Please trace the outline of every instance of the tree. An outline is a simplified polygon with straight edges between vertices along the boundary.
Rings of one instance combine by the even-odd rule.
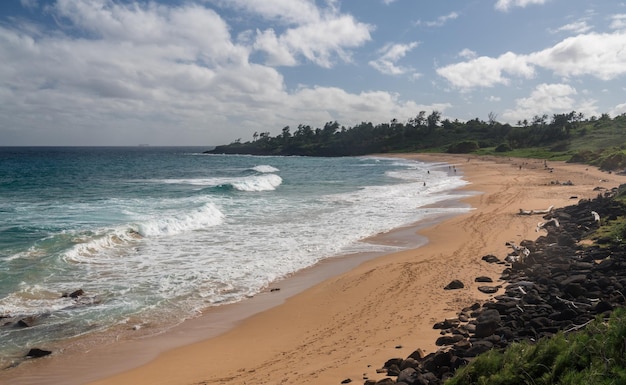
[[[434,131],[438,126],[441,117],[441,113],[435,110],[433,110],[431,114],[427,117],[427,125],[430,132]]]
[[[497,122],[497,114],[493,113],[495,112],[490,112],[488,115],[488,122],[490,126],[494,126]]]

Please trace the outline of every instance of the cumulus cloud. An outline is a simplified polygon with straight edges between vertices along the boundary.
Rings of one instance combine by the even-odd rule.
[[[492,87],[498,85],[506,85],[510,83],[511,77],[516,76],[528,79],[533,77],[537,67],[549,70],[558,76],[569,77],[589,75],[604,80],[610,80],[626,74],[626,52],[625,48],[626,31],[607,34],[589,33],[567,38],[553,46],[537,52],[526,55],[521,55],[508,52],[498,57],[479,57],[467,61],[438,68],[437,73],[448,80],[454,86],[465,90],[477,87]]]
[[[517,99],[515,104],[515,108],[506,110],[503,114],[503,118],[509,122],[515,123],[519,120],[528,119],[536,115],[570,112],[574,110],[590,115],[597,114],[594,100],[579,100],[576,98],[578,93],[574,87],[566,84],[548,84],[544,83],[537,86],[531,93],[529,97]]]
[[[332,66],[335,58],[348,63],[351,59],[350,49],[358,47],[371,40],[371,33],[373,26],[357,21],[352,15],[341,14],[333,1],[328,1],[325,8],[319,8],[313,0],[218,0],[220,6],[232,8],[255,15],[276,24],[273,28],[256,31],[256,40],[252,47],[265,54],[267,58],[266,64],[292,66],[299,64],[299,59],[303,58],[322,67],[328,68]]]
[[[603,34],[592,33],[568,38],[551,47],[539,52],[529,55],[527,59],[529,63],[551,70],[556,74],[565,77],[591,75],[603,80],[609,80],[617,77],[626,74],[626,31],[621,33]]]
[[[400,75],[413,70],[411,68],[399,66],[395,63],[407,55],[406,54],[418,46],[419,42],[412,42],[407,44],[388,44],[378,51],[381,55],[378,59],[369,62],[369,64],[383,74],[392,75]]]
[[[496,9],[504,12],[508,11],[513,7],[525,7],[529,5],[536,4],[540,5],[545,3],[549,0],[498,0],[495,6]]]
[[[252,62],[250,55],[254,49],[251,42],[262,43],[275,55],[274,61],[284,62],[299,55],[324,65],[331,62],[333,54],[348,60],[349,53],[342,51],[356,40],[368,37],[367,29],[348,15],[321,16],[317,21],[289,27],[279,35],[266,30],[255,40],[240,34],[240,42],[234,42],[227,22],[212,9],[188,2],[178,6],[167,6],[154,3],[124,3],[105,0],[60,0],[46,10],[60,23],[52,28],[22,24],[0,24],[0,115],[3,119],[0,140],[4,145],[58,145],[151,143],[156,144],[219,144],[241,137],[246,138],[261,127],[268,130],[305,122],[316,126],[335,118],[348,126],[364,120],[383,121],[392,117],[405,118],[414,115],[416,108],[432,109],[399,99],[399,95],[383,91],[352,93],[333,87],[312,87],[288,91],[283,77],[274,67]],[[299,21],[297,8],[289,17],[289,23]],[[284,8],[297,3],[290,1],[281,3]],[[442,111],[447,105],[432,105]],[[273,41],[279,45],[275,49],[269,46]],[[305,40],[304,47],[294,48]],[[273,11],[265,10],[269,18]]]
[[[371,39],[370,32],[371,26],[356,21],[351,15],[339,15],[305,23],[293,28],[289,28],[278,36],[274,30],[257,31],[258,36],[253,48],[267,53],[269,65],[293,65],[298,64],[297,57],[302,57],[320,66],[327,68],[333,66],[333,58],[338,58],[345,62],[349,62],[352,58],[348,49],[360,46]]]
[[[523,56],[517,55],[511,52],[507,52],[499,57],[493,58],[483,56],[467,61],[443,67],[437,69],[437,73],[446,79],[455,86],[462,89],[467,89],[475,87],[492,87],[499,84],[509,85],[510,79],[507,75],[514,75],[521,76],[525,78],[532,78],[535,73],[533,68]]]

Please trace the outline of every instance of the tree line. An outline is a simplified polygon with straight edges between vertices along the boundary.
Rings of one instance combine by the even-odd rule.
[[[331,156],[354,156],[375,153],[422,151],[428,149],[435,149],[451,152],[466,153],[481,148],[495,147],[497,151],[509,151],[513,149],[550,145],[566,144],[575,131],[580,133],[580,127],[594,123],[612,121],[607,113],[598,118],[594,116],[586,120],[583,113],[572,112],[552,115],[536,115],[529,120],[519,121],[516,126],[498,123],[496,114],[490,113],[487,122],[478,118],[463,122],[458,120],[442,119],[441,112],[434,110],[429,114],[422,110],[414,117],[404,122],[393,119],[387,123],[374,124],[370,122],[363,122],[352,127],[341,126],[337,121],[327,122],[322,128],[314,128],[309,125],[300,124],[293,132],[289,126],[282,128],[281,133],[273,137],[269,132],[255,132],[251,141],[243,142],[239,139],[227,145],[218,146],[209,153],[268,155]],[[626,120],[626,114],[618,117]]]

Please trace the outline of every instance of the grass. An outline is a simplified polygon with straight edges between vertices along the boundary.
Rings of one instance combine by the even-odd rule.
[[[504,352],[493,350],[480,356],[473,362],[458,370],[455,376],[445,383],[448,385],[531,385],[586,385],[590,384],[605,385],[626,384],[626,309],[616,309],[608,321],[598,318],[582,330],[570,333],[561,332],[549,339],[541,339],[535,343],[525,342],[512,344]]]

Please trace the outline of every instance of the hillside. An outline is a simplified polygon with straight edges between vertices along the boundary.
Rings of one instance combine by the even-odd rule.
[[[271,136],[269,132],[254,133],[252,140],[243,142],[239,139],[227,145],[218,146],[207,153],[230,154],[321,156],[355,156],[376,153],[409,152],[438,152],[492,154],[559,160],[568,160],[596,165],[606,170],[617,170],[626,168],[626,113],[612,118],[607,114],[586,118],[581,114],[574,111],[566,114],[544,115],[521,121],[515,126],[499,123],[494,115],[487,121],[475,119],[464,122],[457,120],[441,119],[440,112],[434,111],[428,115],[422,110],[417,116],[404,123],[394,120],[388,123],[374,124],[367,121],[351,127],[340,126],[339,122],[327,122],[322,129],[300,124],[293,133],[287,125],[278,136]]]

